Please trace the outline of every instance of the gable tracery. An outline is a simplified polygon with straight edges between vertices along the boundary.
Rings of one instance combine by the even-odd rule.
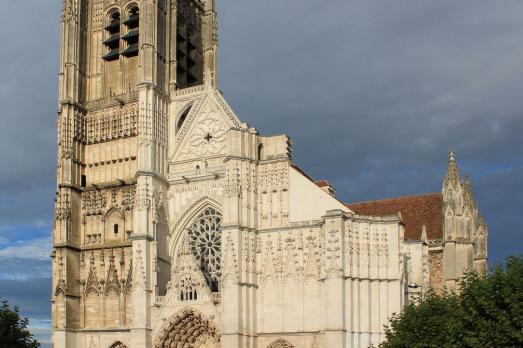
[[[176,142],[179,143],[186,133],[195,116],[199,111],[201,107],[203,100],[201,99],[197,99],[191,104],[192,105],[185,110],[188,111],[188,112],[184,119],[183,123],[178,126],[181,126],[176,128]]]
[[[184,126],[182,126],[178,139],[182,139],[185,126],[191,126],[190,137],[186,137],[181,145],[179,152],[178,161],[193,159],[197,159],[219,155],[224,155],[226,147],[226,134],[229,127],[222,122],[215,111],[205,111],[198,116],[198,123],[190,122],[192,112],[190,112]]]

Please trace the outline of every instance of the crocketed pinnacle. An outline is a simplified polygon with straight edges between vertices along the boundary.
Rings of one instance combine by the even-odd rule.
[[[445,179],[445,185],[451,184],[456,187],[459,183],[460,178],[460,174],[458,166],[456,162],[455,153],[454,148],[452,148],[449,153],[448,167]]]
[[[462,185],[463,186],[465,202],[472,206],[473,208],[476,205],[475,200],[472,189],[472,184],[470,176],[467,173],[464,177]]]

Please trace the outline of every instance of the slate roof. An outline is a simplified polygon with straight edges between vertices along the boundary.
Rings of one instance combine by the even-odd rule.
[[[408,196],[351,204],[347,204],[347,207],[359,215],[374,216],[386,216],[395,215],[400,211],[405,230],[405,240],[420,240],[421,236],[422,226],[425,225],[428,240],[443,239],[443,197],[441,193],[431,193],[417,196]]]

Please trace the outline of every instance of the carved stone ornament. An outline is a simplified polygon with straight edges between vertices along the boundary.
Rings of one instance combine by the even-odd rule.
[[[185,149],[181,154],[181,159],[196,158],[201,158],[216,155],[223,154],[226,146],[225,142],[226,140],[226,131],[220,120],[218,119],[214,113],[209,112],[202,114],[202,119],[199,119],[197,124],[192,132]]]
[[[201,314],[191,309],[186,309],[181,312],[172,319],[167,322],[164,329],[157,338],[155,344],[155,348],[165,348],[178,347],[197,348],[201,347],[216,348],[220,347],[220,337],[217,329],[215,325]]]
[[[188,229],[187,234],[191,248],[191,252],[197,261],[204,276],[209,284],[213,282],[218,282],[221,277],[221,236],[220,229],[222,221],[221,214],[216,210],[212,208],[207,208],[199,215]]]

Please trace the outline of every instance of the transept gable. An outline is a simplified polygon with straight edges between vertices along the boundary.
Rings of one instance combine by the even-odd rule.
[[[171,142],[170,157],[170,162],[181,162],[223,156],[226,154],[226,139],[227,133],[230,128],[241,126],[240,121],[232,111],[221,95],[219,91],[210,90],[203,96],[183,106],[174,123],[175,133],[175,140]]]

